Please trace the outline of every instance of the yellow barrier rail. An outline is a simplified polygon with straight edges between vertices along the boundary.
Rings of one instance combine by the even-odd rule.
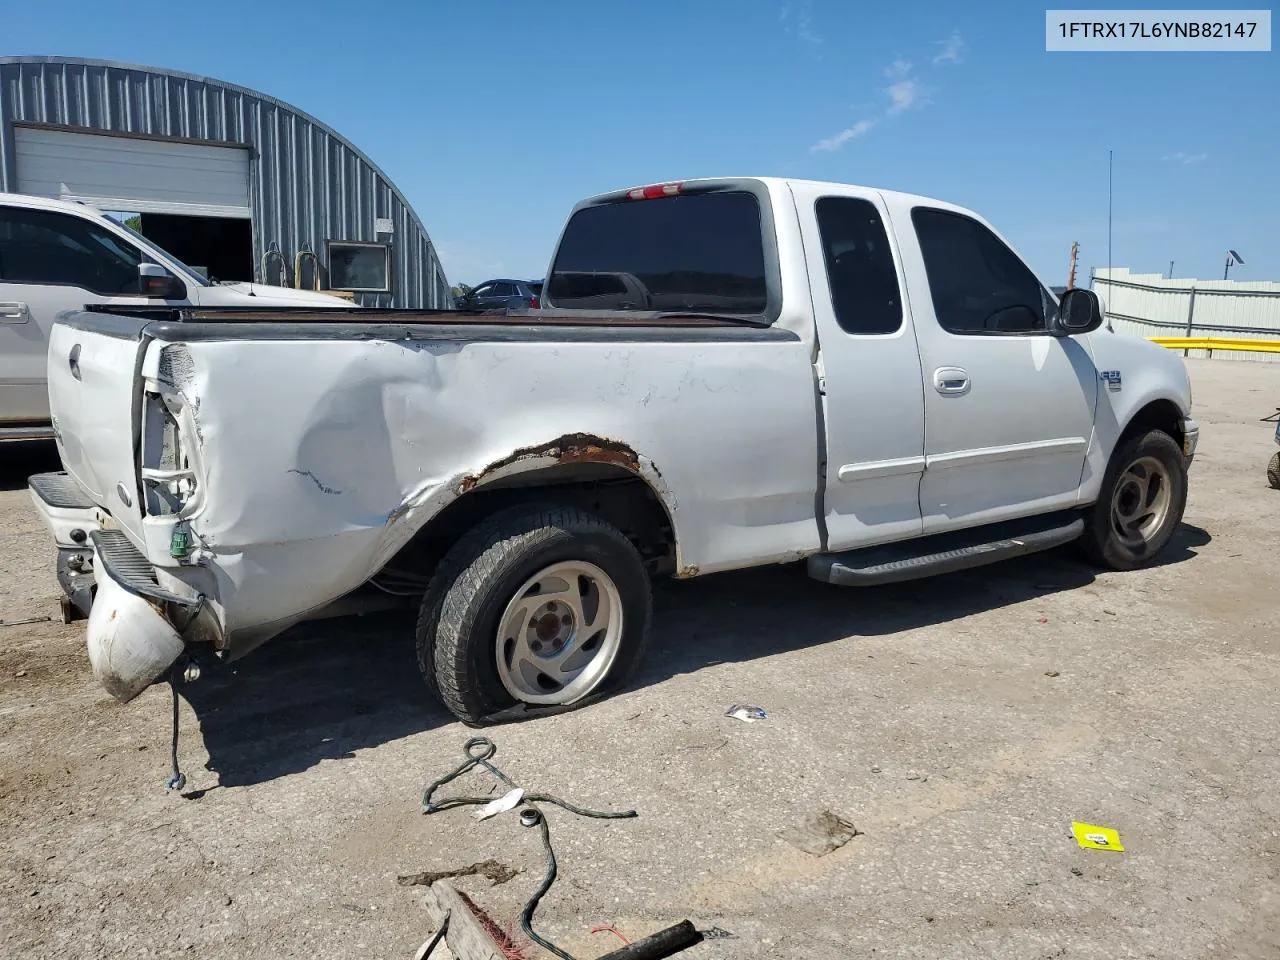
[[[1214,350],[1273,353],[1280,353],[1280,339],[1262,339],[1203,337],[1148,337],[1150,341],[1167,348],[1188,350],[1192,349],[1213,351]]]

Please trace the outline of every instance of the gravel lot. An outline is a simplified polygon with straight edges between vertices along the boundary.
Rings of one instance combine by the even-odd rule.
[[[1280,663],[1276,629],[1280,578],[1280,495],[1264,482],[1272,428],[1257,421],[1280,403],[1280,365],[1190,360],[1202,437],[1185,524],[1163,566],[1136,574],[1098,574],[1063,553],[900,587],[858,592],[811,583],[799,569],[761,570],[660,587],[649,665],[632,691],[581,712],[492,730],[499,765],[518,782],[595,808],[637,808],[637,820],[593,821],[550,809],[562,877],[539,909],[538,926],[581,958],[615,949],[617,938],[589,927],[611,922],[632,939],[685,918],[731,933],[681,957],[1270,958],[1280,955]],[[423,784],[457,765],[468,731],[424,695],[408,647],[408,622],[385,616],[304,625],[244,660],[183,688],[181,758],[189,780],[186,797],[166,792],[169,701],[164,687],[121,707],[92,682],[79,625],[48,622],[0,628],[0,949],[3,957],[407,958],[431,932],[419,887],[398,886],[397,875],[495,859],[525,872],[499,887],[477,878],[458,881],[501,923],[513,922],[543,873],[539,839],[509,815],[477,824],[466,809],[424,817],[418,808]],[[52,551],[23,486],[28,473],[57,467],[52,452],[0,450],[0,620],[57,614]],[[823,858],[798,851],[776,835],[822,808],[852,820],[863,834]],[[1073,818],[1119,829],[1126,852],[1079,850],[1069,832]],[[733,702],[766,706],[769,720],[747,725],[723,715]],[[475,774],[465,792],[487,792],[489,781]]]

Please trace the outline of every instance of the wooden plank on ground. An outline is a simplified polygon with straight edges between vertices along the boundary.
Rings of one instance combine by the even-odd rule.
[[[431,885],[425,898],[425,904],[433,922],[438,926],[449,916],[449,926],[445,941],[458,960],[504,960],[495,943],[453,886],[446,880],[439,880]]]

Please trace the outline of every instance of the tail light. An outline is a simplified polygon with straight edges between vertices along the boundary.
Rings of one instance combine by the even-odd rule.
[[[196,489],[196,474],[191,462],[181,422],[185,417],[181,398],[168,391],[154,392],[149,390],[144,393],[142,441],[140,472],[145,494],[144,511],[148,516],[162,516],[178,514],[192,497]]]
[[[144,383],[139,464],[144,496],[143,513],[150,517],[175,516],[198,508],[202,470],[200,454],[200,429],[195,419],[195,411],[184,390],[192,376],[190,359],[183,346],[168,346],[160,349],[155,371],[144,374]]]
[[[536,295],[530,295],[530,309],[540,309],[540,298]]]

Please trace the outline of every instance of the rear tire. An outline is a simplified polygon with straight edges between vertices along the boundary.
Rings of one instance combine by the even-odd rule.
[[[1280,489],[1280,453],[1276,453],[1271,459],[1268,464],[1267,471],[1267,478],[1270,487],[1274,489]]]
[[[532,710],[565,710],[600,698],[624,685],[637,667],[647,640],[651,600],[649,578],[637,549],[618,529],[584,510],[550,505],[525,505],[498,512],[464,535],[443,559],[422,602],[416,635],[419,666],[428,685],[460,720],[475,727],[493,721],[493,716],[523,702]]]
[[[1088,559],[1101,566],[1116,570],[1132,570],[1151,565],[1165,548],[1182,520],[1187,496],[1187,469],[1180,445],[1168,434],[1159,429],[1129,438],[1115,451],[1105,473],[1097,501],[1086,515],[1086,529],[1080,540]]]

